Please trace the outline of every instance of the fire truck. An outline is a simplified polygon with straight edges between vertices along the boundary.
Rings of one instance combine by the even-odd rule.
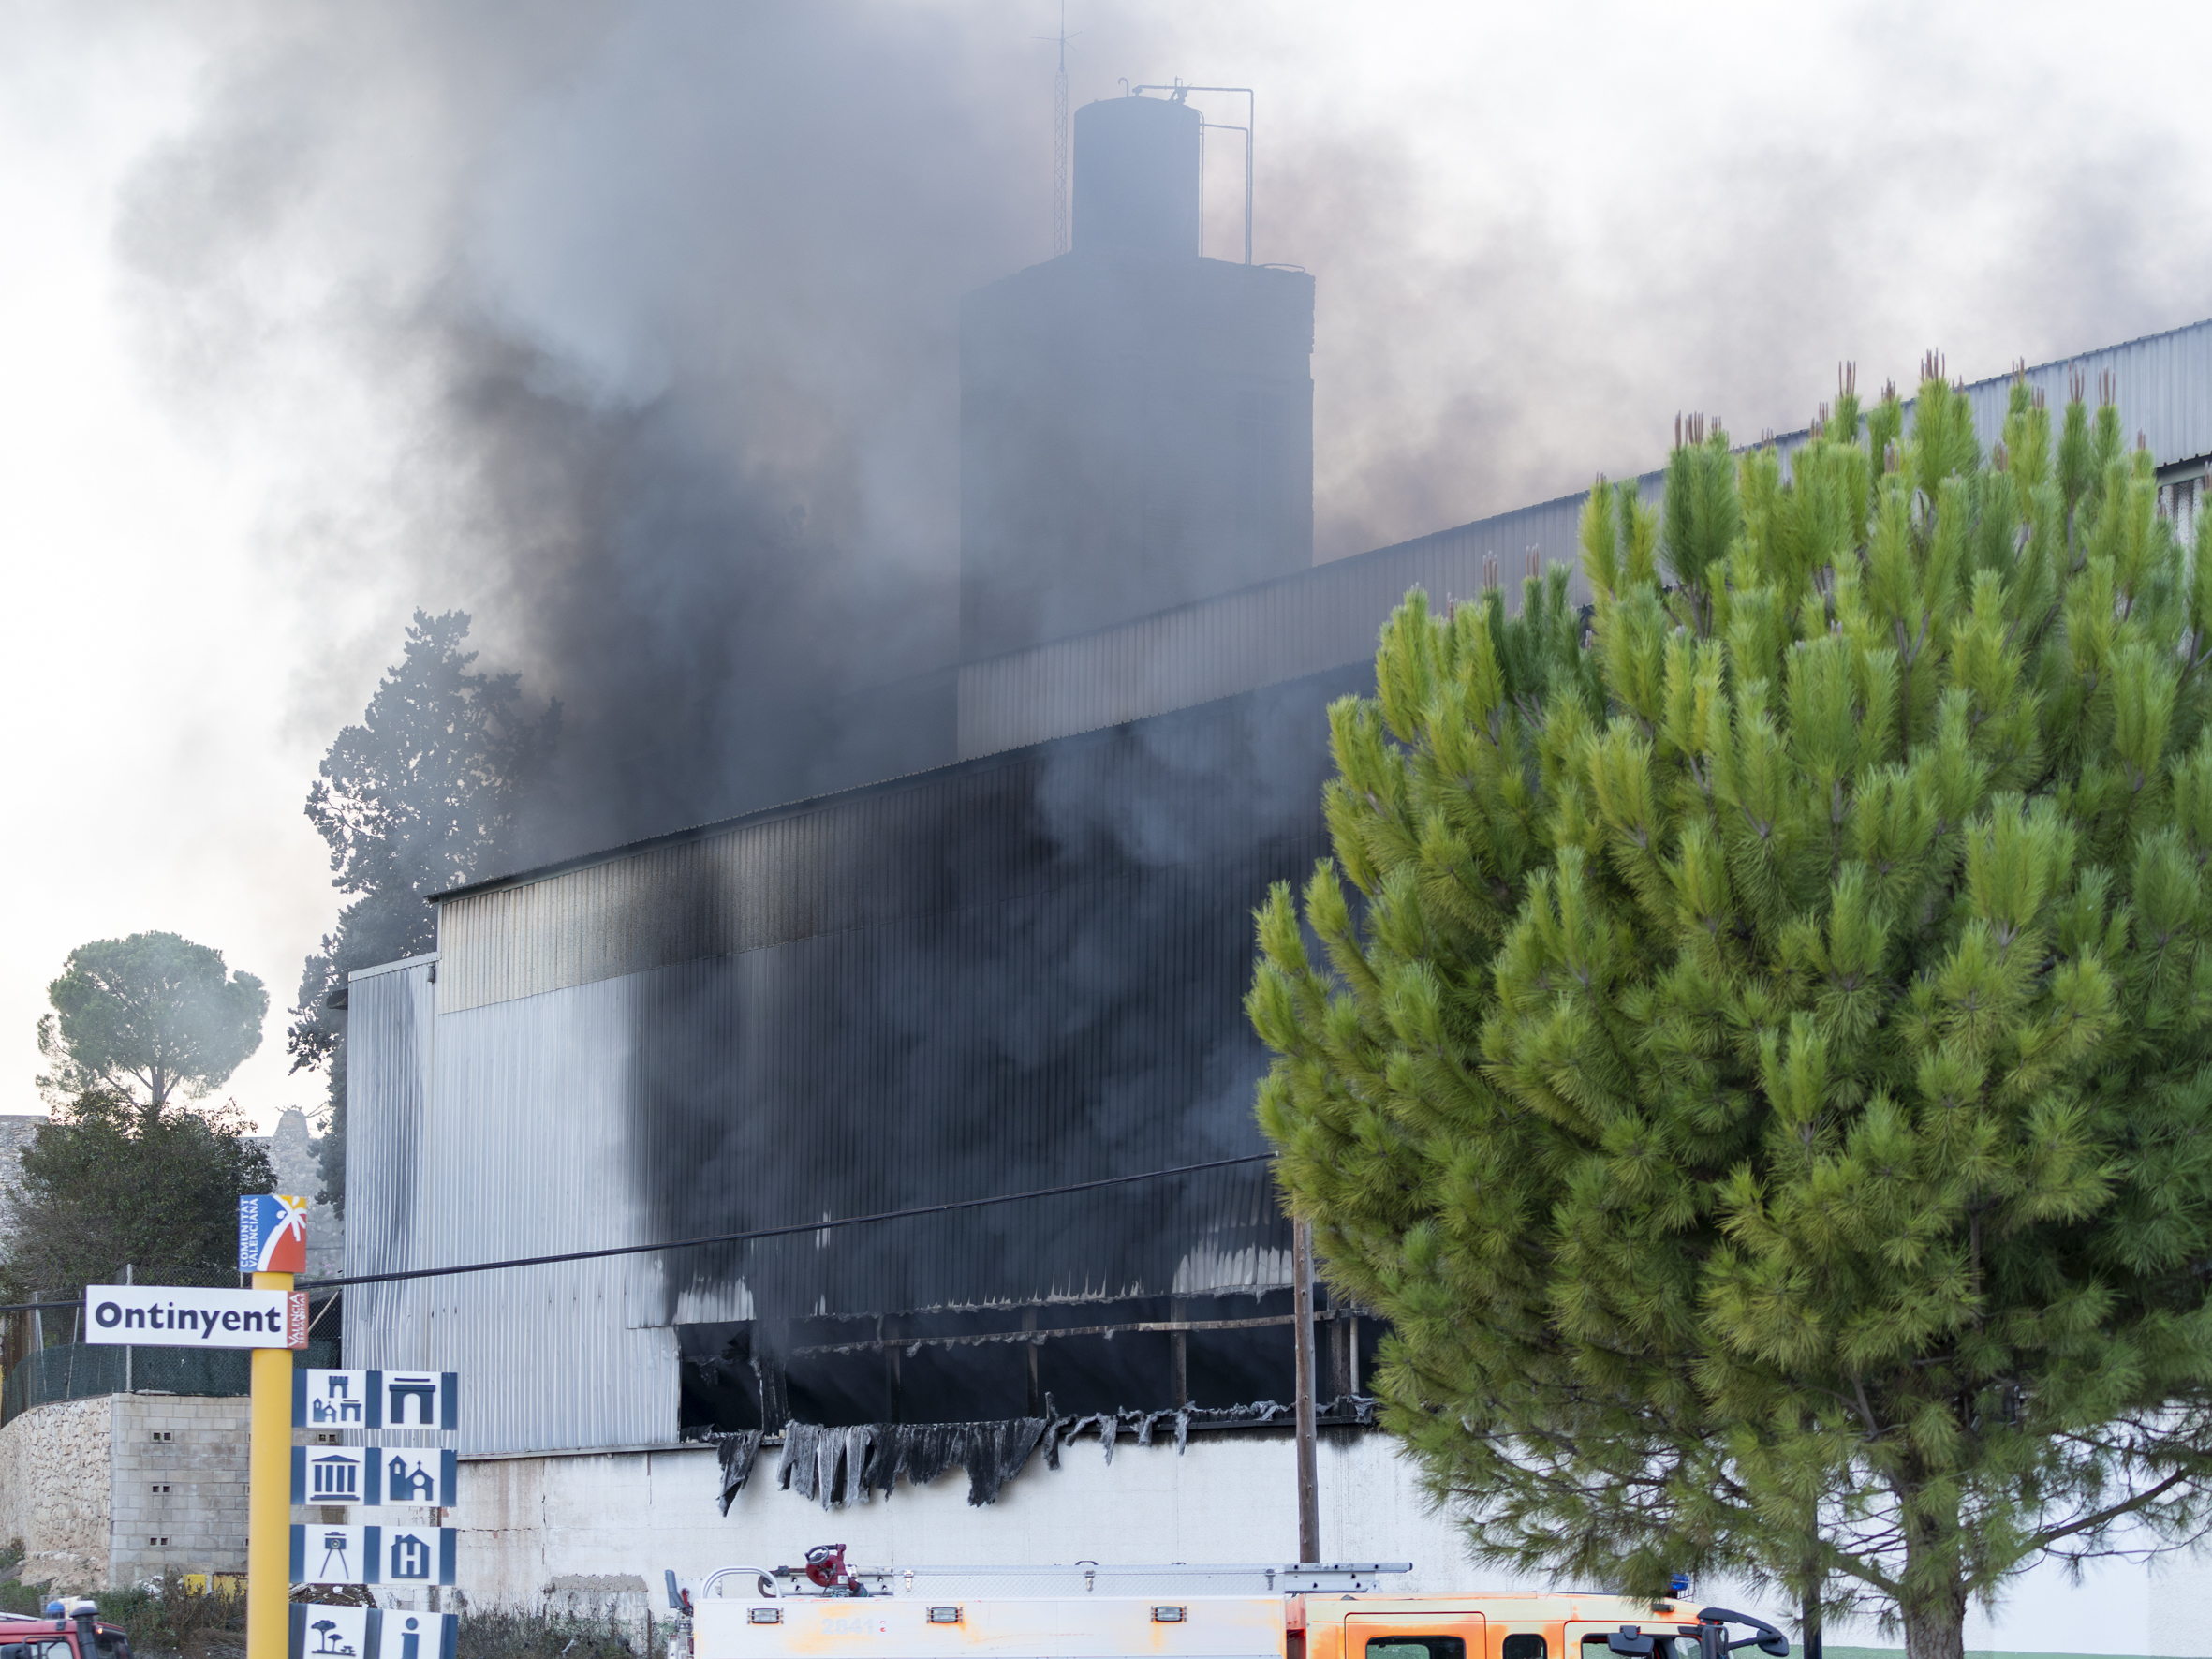
[[[50,1603],[43,1617],[0,1612],[0,1659],[133,1659],[127,1637],[121,1629],[97,1620],[96,1604],[87,1599]]]
[[[1790,1641],[1773,1623],[1724,1608],[1590,1592],[1397,1592],[1383,1582],[1412,1571],[1409,1563],[1106,1566],[848,1568],[842,1546],[821,1546],[802,1567],[726,1567],[692,1584],[665,1574],[671,1607],[691,1623],[692,1659],[1719,1659],[1747,1646],[1773,1659],[1788,1659]]]

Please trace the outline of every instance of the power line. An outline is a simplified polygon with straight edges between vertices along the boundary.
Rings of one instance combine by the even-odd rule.
[[[293,1288],[303,1291],[434,1278],[757,1240],[922,1217],[1069,1194],[1120,1185],[1272,1161],[1274,1153],[1257,1153],[1005,1194],[959,1200],[853,1217],[836,1218],[675,1240],[447,1266],[301,1281]],[[72,1310],[83,1306],[81,1300],[0,1305],[0,1312]]]
[[[446,1267],[419,1269],[302,1281],[295,1287],[302,1290],[431,1278],[763,1239],[914,1218],[1060,1195],[1213,1169],[1272,1161],[1274,1153],[1258,1153],[1010,1194],[960,1200],[855,1217],[831,1219],[651,1244],[624,1246]]]

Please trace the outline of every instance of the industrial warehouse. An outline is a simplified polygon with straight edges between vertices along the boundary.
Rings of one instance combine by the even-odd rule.
[[[1326,853],[1327,704],[1369,686],[1376,631],[1409,587],[1453,601],[1561,564],[1576,595],[1577,496],[1312,566],[1312,278],[1202,257],[1197,245],[1201,88],[1094,103],[1077,113],[1073,251],[971,295],[962,307],[962,659],[946,674],[880,691],[907,747],[848,789],[440,894],[437,952],[354,974],[348,991],[347,1278],[597,1252],[589,1259],[352,1285],[342,1311],[347,1365],[458,1372],[476,1381],[461,1441],[465,1577],[487,1597],[641,1592],[660,1573],[788,1560],[827,1527],[868,1560],[1296,1559],[1290,1445],[1295,1260],[1251,1107],[1265,1055],[1243,1016],[1255,904]],[[1452,1516],[1432,1508],[1379,1431],[1363,1385],[1380,1331],[1322,1293],[1316,1311],[1323,1560],[1412,1560],[1415,1587],[1455,1571]],[[2125,423],[2155,453],[2167,509],[2190,516],[2212,446],[2212,321],[2024,371],[2057,402],[2073,376],[2108,377]],[[1968,387],[1985,442],[1999,425],[2010,376]],[[655,1251],[642,1246],[771,1230],[779,1236]]]

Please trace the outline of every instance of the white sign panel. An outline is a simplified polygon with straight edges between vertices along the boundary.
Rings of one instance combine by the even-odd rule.
[[[345,1505],[378,1503],[373,1484],[379,1472],[376,1460],[378,1447],[316,1446],[292,1448],[292,1503],[297,1503]]]
[[[362,1429],[379,1426],[379,1417],[371,1414],[377,1401],[369,1381],[374,1373],[364,1370],[333,1370],[302,1368],[294,1370],[294,1427],[325,1429]]]
[[[291,1554],[290,1578],[294,1583],[347,1585],[371,1582],[370,1575],[379,1559],[376,1528],[345,1525],[307,1526],[294,1524],[291,1528]]]
[[[294,1659],[377,1659],[378,1648],[376,1638],[382,1619],[378,1608],[295,1604],[289,1607],[291,1629],[290,1652]]]
[[[92,1285],[86,1288],[85,1340],[91,1343],[206,1348],[302,1348],[307,1341],[307,1297],[305,1293],[271,1290],[229,1290],[183,1287]]]
[[[456,1429],[457,1426],[456,1373],[409,1372],[388,1370],[374,1373],[384,1426],[392,1429]]]
[[[382,1584],[403,1587],[409,1584],[451,1586],[454,1582],[457,1548],[457,1531],[450,1528],[385,1525],[380,1531],[377,1564]]]
[[[457,1640],[457,1614],[293,1603],[290,1607],[289,1653],[292,1659],[454,1659]]]
[[[456,1373],[303,1369],[294,1371],[293,1426],[310,1429],[399,1429],[453,1431],[458,1428]]]
[[[456,1503],[457,1455],[452,1449],[400,1447],[319,1445],[292,1447],[290,1502],[301,1505],[405,1504],[450,1507]]]
[[[292,1525],[291,1530],[291,1579],[294,1583],[449,1586],[454,1585],[458,1533],[452,1528],[385,1524],[377,1525]]]

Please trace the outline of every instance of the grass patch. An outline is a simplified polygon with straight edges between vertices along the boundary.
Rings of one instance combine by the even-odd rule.
[[[93,1596],[101,1621],[117,1625],[128,1634],[134,1653],[202,1659],[228,1652],[243,1652],[245,1614],[245,1597],[222,1592],[199,1592],[179,1582],[155,1590],[136,1588],[97,1592]]]
[[[227,1653],[243,1652],[245,1614],[244,1597],[228,1593],[199,1592],[179,1582],[161,1590],[134,1588],[96,1592],[93,1597],[99,1620],[127,1632],[135,1653],[153,1659],[222,1659]],[[52,1584],[4,1578],[22,1563],[20,1548],[0,1552],[0,1611],[39,1617],[58,1594]]]
[[[612,1604],[581,1611],[558,1611],[548,1606],[532,1608],[498,1607],[465,1607],[458,1615],[456,1659],[666,1659],[666,1641],[658,1628],[655,1629],[652,1654],[641,1654],[642,1641]]]

